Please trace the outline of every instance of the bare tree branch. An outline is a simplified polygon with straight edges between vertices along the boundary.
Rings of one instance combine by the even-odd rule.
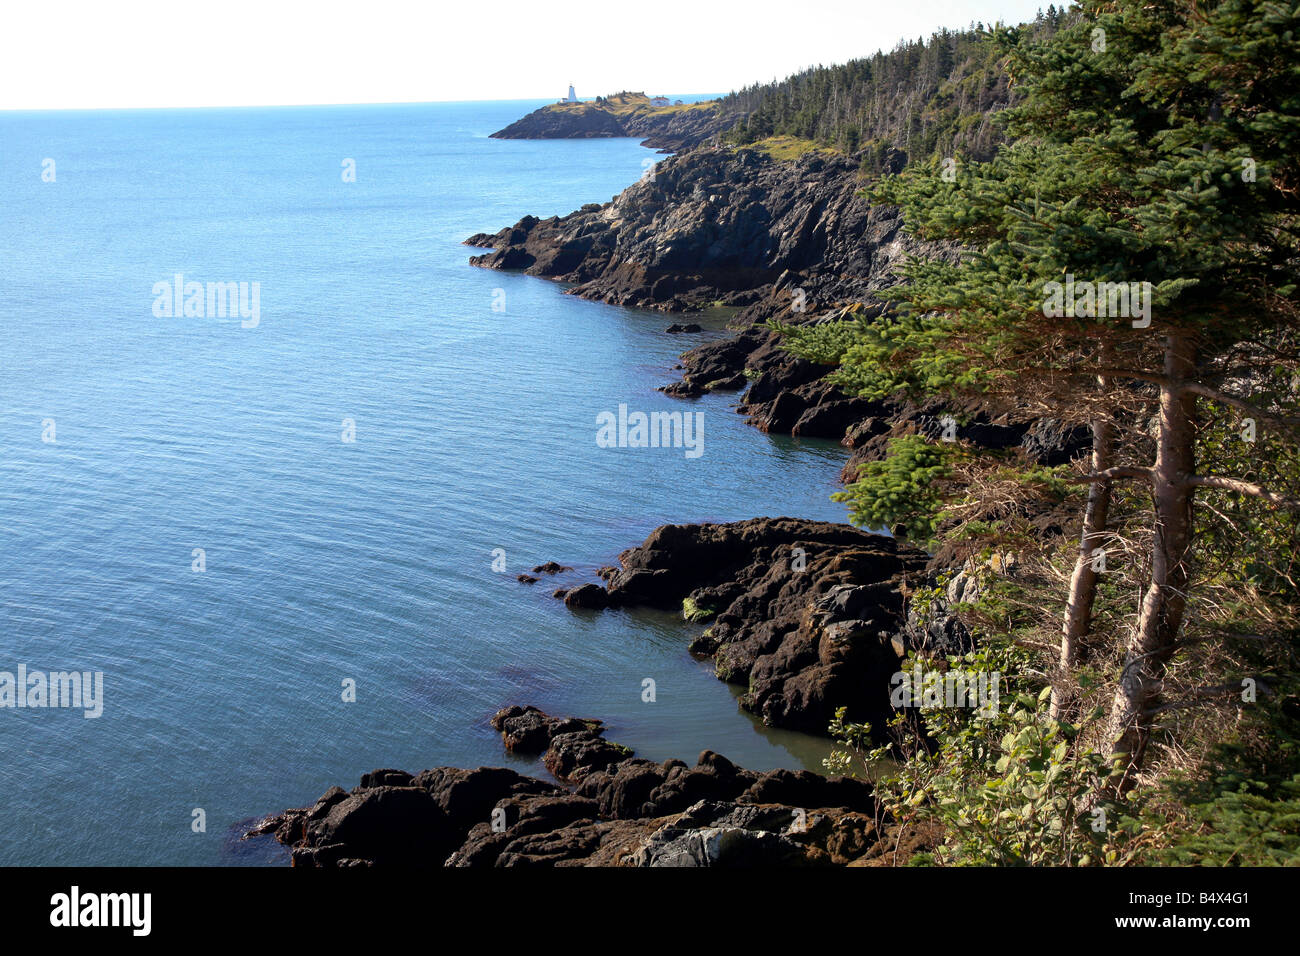
[[[1200,689],[1183,699],[1148,709],[1143,713],[1151,715],[1165,711],[1185,708],[1238,696],[1243,690],[1242,682],[1224,684]],[[1266,695],[1271,693],[1271,685],[1263,675],[1254,675],[1250,678],[1255,681],[1259,691]]]
[[[1192,476],[1183,481],[1186,486],[1215,488],[1253,496],[1277,505],[1300,509],[1300,502],[1264,488],[1259,485],[1238,479],[1221,476]]]
[[[1271,412],[1239,398],[1202,384],[1189,382],[1182,385],[1183,390],[1228,405],[1255,417],[1293,426],[1300,425],[1300,417],[1290,417]]]
[[[1130,478],[1150,481],[1152,477],[1151,469],[1128,466],[1118,466],[1086,475],[1067,478],[1066,481],[1070,483],[1087,484],[1098,482],[1114,480],[1120,478]]]

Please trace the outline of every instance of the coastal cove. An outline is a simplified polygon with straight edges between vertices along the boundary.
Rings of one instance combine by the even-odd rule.
[[[831,741],[764,727],[687,647],[698,630],[675,610],[636,606],[601,613],[569,609],[550,592],[584,583],[661,525],[784,515],[839,523],[845,509],[829,500],[848,453],[829,438],[764,434],[735,412],[735,394],[663,395],[681,351],[721,338],[720,321],[703,318],[704,334],[666,334],[667,315],[569,296],[560,284],[469,266],[464,238],[528,216],[561,215],[621,192],[658,156],[632,139],[524,141],[488,137],[538,104],[509,102],[412,106],[6,114],[0,118],[0,174],[9,200],[0,235],[14,255],[6,273],[0,392],[0,578],[8,598],[0,615],[0,670],[103,672],[102,717],[54,708],[0,712],[0,749],[7,767],[0,863],[155,865],[282,862],[284,852],[237,840],[250,819],[308,802],[330,785],[378,768],[501,765],[544,776],[535,756],[504,754],[491,716],[509,703],[603,719],[608,737],[655,761],[715,750],[751,771],[818,766]],[[625,405],[634,412],[699,415],[707,437],[697,458],[674,448],[600,446],[598,420]],[[155,285],[179,274],[202,283],[259,283],[259,317],[155,315]],[[527,585],[515,577],[550,560],[574,569]],[[42,182],[39,159],[57,159],[57,180]],[[356,681],[356,703],[342,700],[346,680]],[[641,697],[645,678],[657,686],[653,704]]]
[[[0,115],[0,725],[0,867],[11,868],[13,925],[187,938],[208,925],[246,936],[423,931],[431,885],[480,896],[466,869],[532,870],[506,902],[521,928],[572,907],[576,869],[726,869],[728,883],[791,868],[825,906],[838,879],[916,883],[897,925],[933,912],[933,883],[969,873],[978,905],[1053,913],[1061,893],[1025,872],[1077,873],[1093,906],[1069,925],[1083,934],[1147,927],[1247,930],[1270,921],[1240,874],[1300,862],[1300,75],[1300,2],[995,4],[879,9],[829,0],[782,19],[745,7],[447,9],[397,1],[344,18],[305,8],[171,9],[169,21],[223,42],[158,47],[157,12],[138,4],[15,14]],[[1161,869],[1179,892],[1133,893]],[[231,918],[231,900],[271,901]]]

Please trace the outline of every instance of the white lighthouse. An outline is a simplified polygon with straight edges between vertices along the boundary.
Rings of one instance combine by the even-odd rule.
[[[568,88],[568,93],[565,102],[576,103],[577,99],[574,87],[571,83]]]

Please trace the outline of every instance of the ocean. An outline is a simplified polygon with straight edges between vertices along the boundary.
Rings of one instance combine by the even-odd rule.
[[[660,524],[783,515],[843,521],[843,507],[828,501],[846,452],[829,442],[765,435],[745,425],[730,394],[683,402],[660,395],[679,353],[702,339],[663,333],[673,317],[579,300],[551,281],[469,267],[466,236],[608,200],[660,157],[633,140],[497,141],[487,135],[541,104],[537,101],[389,106],[0,114],[0,673],[102,672],[101,714],[74,707],[0,707],[0,865],[266,864],[286,860],[283,849],[237,838],[252,817],[310,803],[333,783],[349,787],[371,768],[504,765],[545,776],[538,761],[507,756],[487,719],[504,704],[532,703],[553,714],[603,718],[612,738],[657,761],[713,749],[750,768],[818,766],[827,742],[762,727],[685,647],[695,629],[673,614],[639,611],[571,613],[550,592],[585,581]],[[598,444],[598,416],[628,410],[700,412],[703,452]],[[515,576],[552,559],[576,570],[526,586]]]

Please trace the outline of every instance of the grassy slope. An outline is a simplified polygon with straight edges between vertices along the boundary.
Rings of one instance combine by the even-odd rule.
[[[794,160],[810,153],[820,153],[826,155],[842,155],[840,150],[819,144],[813,140],[789,135],[774,135],[750,144],[746,148],[755,149],[777,160]]]
[[[652,106],[650,99],[646,94],[625,91],[603,98],[600,103],[593,101],[582,101],[575,103],[560,102],[542,108],[549,111],[583,113],[593,109],[602,109],[622,121],[641,116],[653,114],[666,116],[671,114],[695,110],[712,110],[717,108],[718,100],[712,100],[686,104],[661,107]]]

